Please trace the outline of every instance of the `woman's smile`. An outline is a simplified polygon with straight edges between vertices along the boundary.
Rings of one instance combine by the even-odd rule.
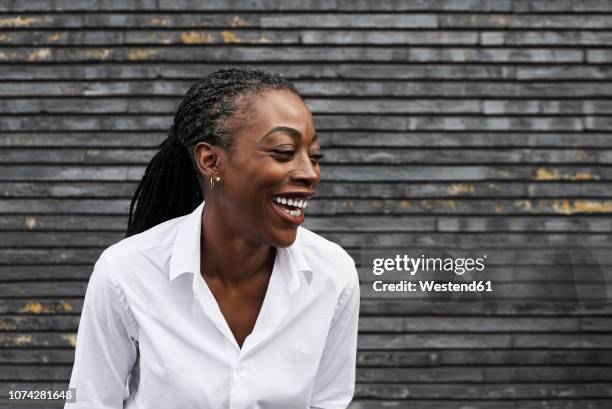
[[[297,227],[304,222],[304,213],[310,198],[315,195],[315,191],[303,191],[299,192],[294,192],[280,193],[272,196],[271,203],[276,212],[282,220],[293,227]]]

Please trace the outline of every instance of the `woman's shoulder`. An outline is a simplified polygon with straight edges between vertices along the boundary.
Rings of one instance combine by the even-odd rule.
[[[306,258],[309,264],[316,266],[319,271],[328,271],[335,277],[345,282],[350,282],[357,279],[357,274],[353,257],[344,249],[338,244],[320,235],[300,226],[298,230],[296,241],[294,244],[298,249]]]
[[[174,241],[175,235],[181,220],[187,216],[182,216],[165,221],[142,232],[122,239],[112,244],[105,249],[99,257],[104,258],[110,261],[121,262],[123,264],[131,259],[145,256],[149,253],[159,253],[160,247],[172,247]]]
[[[341,257],[350,258],[350,255],[338,244],[304,227],[300,226],[297,233],[296,243],[298,246],[313,247],[323,252],[328,253],[335,254]]]

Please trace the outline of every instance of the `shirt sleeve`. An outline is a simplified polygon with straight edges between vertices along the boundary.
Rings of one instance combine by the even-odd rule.
[[[66,403],[64,409],[108,409],[123,408],[123,402],[128,396],[127,378],[137,358],[137,326],[131,313],[124,295],[119,286],[114,272],[109,263],[102,256],[96,263],[87,287],[78,329],[74,362],[69,387],[75,389],[76,403]]]
[[[355,386],[357,340],[360,297],[359,278],[353,261],[352,265],[353,279],[341,294],[329,332],[328,337],[317,372],[311,397],[310,409],[346,409],[353,398]]]

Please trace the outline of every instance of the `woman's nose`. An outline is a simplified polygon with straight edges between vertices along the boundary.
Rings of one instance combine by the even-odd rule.
[[[313,164],[308,154],[303,154],[305,155],[301,155],[296,165],[297,167],[296,172],[293,173],[293,179],[301,182],[308,186],[312,187],[319,183],[320,179],[320,173],[316,164]]]

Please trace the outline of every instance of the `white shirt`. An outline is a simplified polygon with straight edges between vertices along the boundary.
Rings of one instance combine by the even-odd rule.
[[[67,403],[64,408],[95,409],[122,408],[139,409],[268,409],[347,408],[354,392],[359,302],[359,282],[353,259],[338,245],[302,227],[298,227],[296,242],[286,248],[277,248],[276,257],[264,301],[252,332],[239,347],[214,297],[200,273],[200,242],[203,202],[190,214],[169,220],[143,232],[124,239],[106,249],[97,261],[87,287],[78,332],[70,387],[76,388],[76,404]]]

